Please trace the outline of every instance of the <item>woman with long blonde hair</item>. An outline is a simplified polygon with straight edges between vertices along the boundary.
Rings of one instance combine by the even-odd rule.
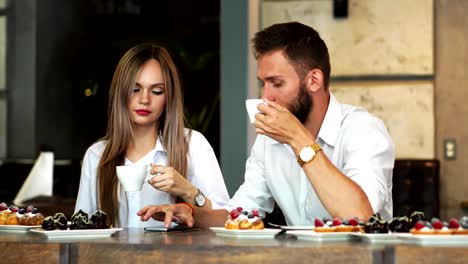
[[[132,227],[155,226],[163,224],[155,221],[142,222],[136,213],[141,208],[148,204],[164,204],[182,201],[194,206],[221,208],[227,204],[229,197],[217,160],[212,148],[203,135],[196,131],[185,128],[184,122],[181,82],[176,67],[167,50],[154,44],[140,44],[127,51],[118,63],[112,80],[109,98],[108,123],[106,135],[87,149],[84,156],[79,189],[75,211],[82,210],[90,214],[99,209],[107,213],[109,221],[113,226]],[[121,186],[116,175],[116,165],[151,165],[151,174],[157,175],[145,182],[141,191],[125,192]]]

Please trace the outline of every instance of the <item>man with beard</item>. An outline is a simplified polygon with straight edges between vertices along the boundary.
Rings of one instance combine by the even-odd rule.
[[[257,76],[262,84],[264,104],[257,106],[261,113],[256,115],[255,127],[258,135],[246,164],[245,181],[230,201],[226,210],[207,210],[195,207],[193,218],[191,208],[183,204],[155,206],[147,206],[138,212],[144,222],[151,217],[165,221],[166,227],[174,220],[185,223],[191,226],[195,223],[200,227],[222,226],[230,210],[237,207],[242,207],[247,210],[258,209],[261,216],[272,211],[276,202],[283,212],[288,225],[313,225],[315,217],[335,217],[346,219],[357,217],[362,220],[366,220],[374,213],[379,213],[388,220],[392,218],[392,174],[394,162],[394,146],[383,122],[363,109],[339,103],[329,91],[330,65],[328,51],[326,45],[315,30],[305,25],[295,22],[273,25],[257,33],[252,41],[258,63]]]

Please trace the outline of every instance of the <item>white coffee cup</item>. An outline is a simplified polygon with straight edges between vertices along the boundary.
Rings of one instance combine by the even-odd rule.
[[[124,166],[116,166],[116,171],[119,181],[123,187],[125,191],[129,192],[132,191],[141,191],[143,185],[148,172],[148,165],[126,165]]]
[[[260,112],[257,107],[258,105],[262,103],[267,104],[261,99],[247,99],[246,102],[246,107],[250,121],[250,123],[254,123],[255,121],[255,115]]]

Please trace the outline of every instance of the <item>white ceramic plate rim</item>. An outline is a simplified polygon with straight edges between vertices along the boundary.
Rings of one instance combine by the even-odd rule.
[[[297,230],[310,231],[314,231],[312,230],[316,227],[312,225],[310,226],[281,226],[281,229],[288,230]]]
[[[289,234],[293,234],[295,235],[300,239],[302,239],[324,241],[330,240],[331,241],[343,240],[347,240],[351,238],[350,234],[353,232],[326,232],[304,231],[288,231]]]
[[[275,229],[267,228],[258,230],[246,229],[248,230],[234,229],[227,229],[223,227],[211,227],[210,229],[216,233],[218,235],[235,237],[246,238],[265,238],[269,237],[273,238],[274,236],[275,235],[281,231],[280,229]]]
[[[41,226],[39,225],[31,226],[21,225],[0,225],[0,231],[27,231],[32,228],[37,228]]]
[[[53,238],[90,238],[105,237],[109,237],[113,234],[119,231],[123,230],[123,228],[97,229],[91,229],[69,230],[52,230],[48,231],[41,228],[36,228],[34,229],[30,229],[29,232],[40,234],[50,239]]]
[[[398,235],[402,235],[401,234],[391,233],[351,233],[352,236],[358,237],[364,240],[371,242],[393,242],[400,241],[400,239]]]
[[[468,245],[468,235],[456,235],[450,234],[438,235],[440,234],[435,235],[413,234],[398,234],[397,237],[398,237],[404,241],[412,243],[425,244],[438,244],[442,245],[447,244],[461,244]]]

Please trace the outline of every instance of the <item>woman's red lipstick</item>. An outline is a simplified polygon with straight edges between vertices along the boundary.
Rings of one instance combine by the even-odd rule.
[[[139,115],[145,116],[150,114],[151,112],[152,111],[142,109],[138,109],[134,111]]]

